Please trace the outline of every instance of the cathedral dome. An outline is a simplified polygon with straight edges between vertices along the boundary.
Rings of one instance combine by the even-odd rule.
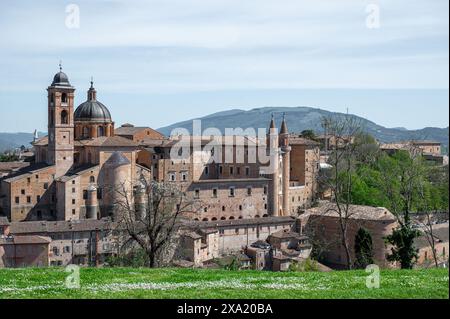
[[[78,106],[74,114],[74,121],[94,122],[98,122],[103,123],[108,122],[112,122],[111,115],[109,111],[105,105],[95,100],[88,100]]]
[[[90,122],[107,123],[112,122],[111,115],[107,107],[96,99],[96,91],[93,86],[93,82],[91,79],[91,86],[88,91],[87,97],[87,101],[79,105],[75,111],[74,116],[75,121],[82,122]]]

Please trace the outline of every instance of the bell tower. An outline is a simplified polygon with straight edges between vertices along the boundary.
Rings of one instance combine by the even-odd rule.
[[[54,77],[52,84],[47,88],[48,94],[48,147],[47,164],[56,166],[55,178],[63,176],[70,170],[73,165],[74,158],[74,122],[73,118],[74,110],[74,94],[75,88],[70,85],[67,75],[62,70],[60,62],[60,71]]]

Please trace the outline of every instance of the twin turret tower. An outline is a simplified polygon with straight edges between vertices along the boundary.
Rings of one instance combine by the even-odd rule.
[[[273,115],[270,123],[267,143],[269,148],[270,164],[271,172],[270,176],[271,180],[269,184],[269,208],[273,216],[288,216],[290,212],[289,190],[290,182],[290,156],[291,148],[289,145],[289,132],[287,126],[285,115],[284,114],[279,135]]]

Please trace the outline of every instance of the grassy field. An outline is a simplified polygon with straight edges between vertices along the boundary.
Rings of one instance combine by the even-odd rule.
[[[65,279],[68,274],[61,268],[48,268],[46,269],[0,269],[0,298],[152,298],[178,298],[183,299],[220,298],[241,299],[264,298],[276,299],[333,298],[343,299],[360,298],[449,298],[449,280],[448,271],[444,269],[414,270],[410,271],[396,270],[381,271],[380,289],[367,289],[366,278],[368,274],[363,271],[348,271],[324,273],[315,272],[297,273],[279,273],[248,271],[173,269],[89,268],[80,268],[80,289],[65,289]]]

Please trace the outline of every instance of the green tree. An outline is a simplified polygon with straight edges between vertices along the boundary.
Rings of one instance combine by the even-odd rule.
[[[417,259],[417,250],[414,246],[414,240],[422,234],[414,227],[411,218],[411,214],[417,207],[421,200],[421,188],[426,172],[422,157],[404,151],[400,151],[391,156],[384,156],[379,162],[379,169],[382,174],[380,181],[380,188],[386,195],[388,206],[391,211],[397,218],[399,226],[393,230],[392,234],[386,237],[386,242],[392,245],[390,254],[388,254],[387,259],[392,262],[399,262],[402,269],[411,269],[414,265]]]
[[[391,262],[400,262],[401,268],[404,269],[412,269],[418,257],[418,250],[414,247],[414,239],[420,236],[420,232],[409,224],[402,223],[398,228],[394,229],[392,234],[386,237],[387,242],[393,245],[391,249],[391,254],[387,254],[387,260]]]
[[[304,130],[301,132],[301,136],[304,138],[309,139],[315,141],[317,140],[317,137],[313,130],[307,129],[309,130]]]
[[[369,232],[365,228],[360,228],[357,233],[355,237],[355,268],[363,269],[367,267],[368,265],[373,264],[373,245],[372,238]]]

